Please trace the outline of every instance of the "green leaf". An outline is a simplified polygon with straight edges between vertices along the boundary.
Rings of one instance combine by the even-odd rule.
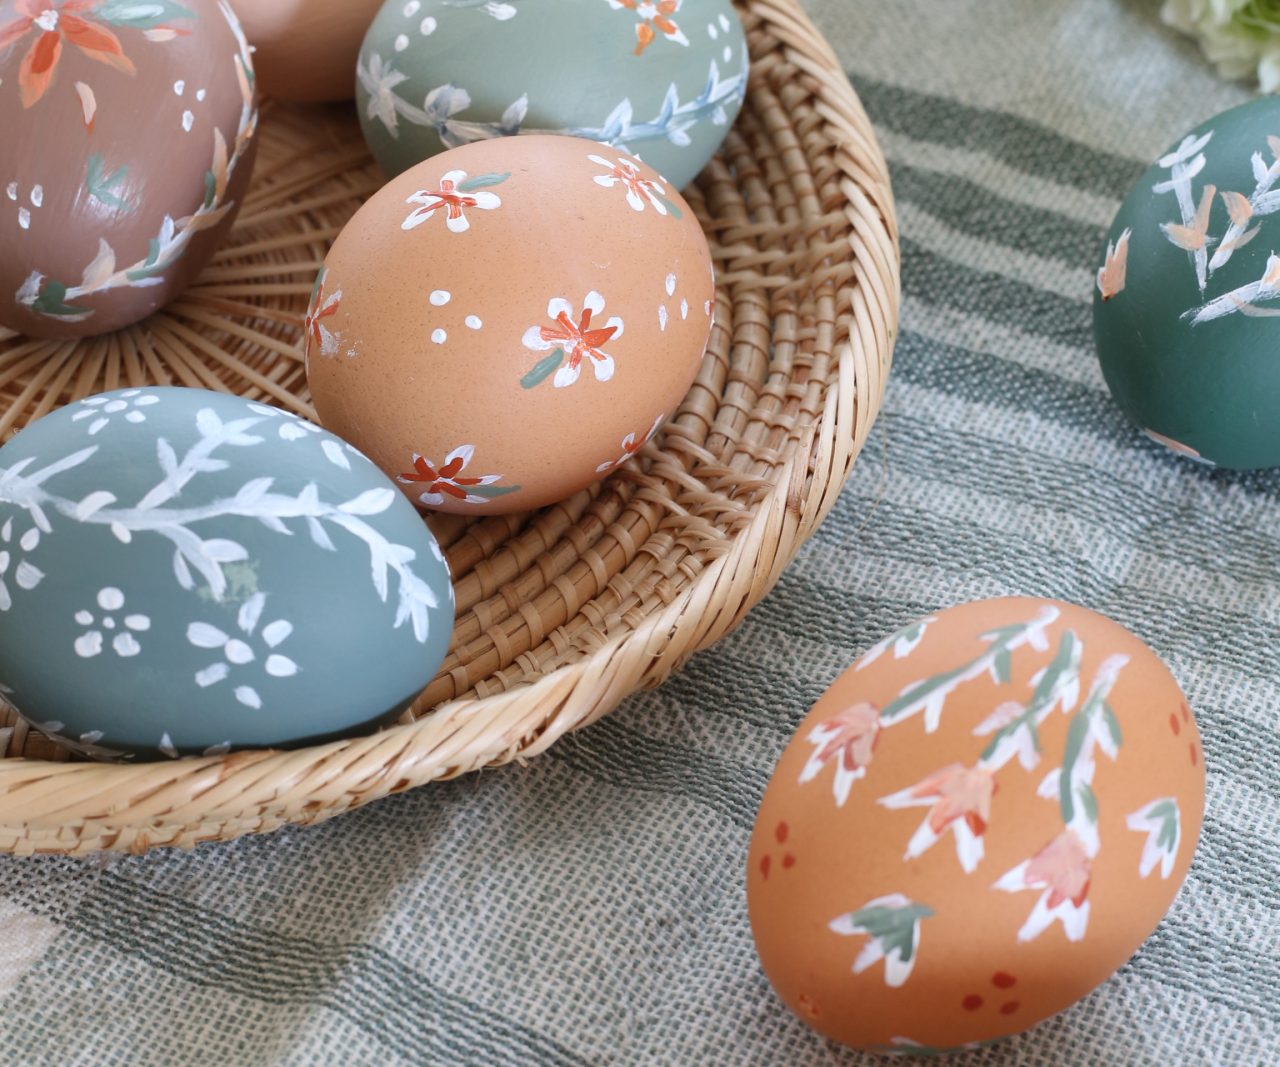
[[[1098,806],[1096,797],[1088,783],[1082,782],[1077,786],[1077,794],[1086,816],[1090,822],[1096,825],[1098,820]]]
[[[523,388],[530,389],[536,386],[557,370],[563,361],[564,353],[562,348],[557,348],[548,356],[536,364],[533,369],[520,380]]]
[[[661,194],[655,192],[651,194],[666,207],[669,213],[674,219],[679,220],[683,219],[683,214],[680,208],[671,201]]]
[[[1074,805],[1071,795],[1070,777],[1073,766],[1081,751],[1089,726],[1088,715],[1078,714],[1073,717],[1069,726],[1062,766],[1060,784],[1060,799],[1063,822],[1069,824],[1074,816]]]
[[[144,266],[150,267],[157,262],[160,252],[160,245],[157,238],[150,239],[149,254],[144,262]]]
[[[456,187],[458,192],[466,193],[487,187],[500,184],[510,177],[511,171],[503,173],[489,173],[473,176],[463,181]]]
[[[132,213],[134,209],[124,200],[108,191],[119,184],[127,178],[128,166],[121,166],[109,177],[104,178],[104,157],[102,153],[95,153],[89,157],[86,181],[86,187],[91,195],[104,204]]]
[[[1046,669],[1033,695],[1031,707],[1041,706],[1048,701],[1053,690],[1064,672],[1070,669],[1076,639],[1074,633],[1068,629],[1061,637],[1059,648],[1053,659]]]
[[[1002,647],[996,653],[993,659],[992,666],[993,672],[999,683],[1008,684],[1011,680],[1011,654],[1007,647]]]
[[[850,915],[850,923],[863,929],[873,938],[880,938],[886,956],[894,949],[898,949],[902,963],[910,962],[913,956],[914,926],[916,922],[935,914],[934,909],[922,904],[912,903],[900,908],[893,908],[882,905],[865,908]]]
[[[126,271],[126,278],[130,281],[137,281],[161,273],[185,255],[185,251],[163,263],[152,263],[151,256],[143,267],[135,270]],[[158,249],[158,243],[152,238],[153,251]]]
[[[1104,717],[1104,721],[1108,727],[1115,746],[1120,747],[1123,743],[1123,737],[1120,725],[1113,709],[1109,703],[1104,705],[1103,713]]]
[[[216,176],[211,172],[206,172],[205,178],[206,192],[203,206],[206,210],[213,205],[216,194]]]
[[[463,486],[468,495],[474,495],[489,498],[494,498],[506,495],[520,490],[522,486],[502,487],[491,485],[487,486]]]
[[[93,313],[93,309],[72,306],[65,303],[67,288],[63,283],[51,279],[31,305],[34,310],[43,314],[66,318],[86,318]]]
[[[93,11],[93,17],[114,25],[147,30],[163,25],[173,19],[199,19],[197,14],[169,0],[109,0]]]

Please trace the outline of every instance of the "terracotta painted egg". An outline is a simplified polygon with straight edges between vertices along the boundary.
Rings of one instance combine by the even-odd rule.
[[[123,389],[85,399],[43,417],[0,448],[0,680],[5,698],[26,720],[72,749],[100,758],[150,758],[219,753],[238,747],[284,747],[362,733],[398,716],[434,675],[451,637],[453,597],[444,556],[420,517],[373,464],[350,445],[297,416],[232,395],[184,388]]]
[[[439,152],[481,139],[532,133],[564,134],[607,143],[615,150],[639,156],[679,190],[692,180],[719,147],[744,98],[748,79],[748,51],[743,28],[729,0],[581,0],[575,3],[546,3],[541,0],[387,0],[370,27],[360,51],[356,99],[365,135],[377,162],[392,176]]]
[[[1094,299],[1094,330],[1101,366],[1113,396],[1129,418],[1154,439],[1183,455],[1206,464],[1238,469],[1280,466],[1280,370],[1274,357],[1280,341],[1280,112],[1280,99],[1265,97],[1217,115],[1179,140],[1145,173],[1124,202],[1099,253]]]
[[[362,39],[379,8],[381,0],[227,0],[240,19],[254,53],[260,91],[268,97],[297,101],[333,101],[350,99],[354,94],[356,61]]]
[[[958,1052],[1025,1029],[1088,995],[1131,956],[1165,916],[1191,863],[1202,821],[1206,783],[1196,722],[1175,680],[1152,651],[1124,627],[1081,607],[1026,597],[971,602],[916,621],[885,638],[836,681],[813,708],[778,763],[759,810],[749,851],[747,890],[751,925],[763,967],[780,998],[804,1022],[836,1041],[883,1053]]]
[[[36,337],[73,337],[109,331],[146,317],[192,281],[231,224],[249,183],[255,149],[256,111],[250,53],[230,6],[213,0],[0,0],[0,249],[0,325]]]
[[[326,428],[359,446],[420,505],[463,514],[526,510],[557,501],[599,480],[626,462],[675,410],[696,376],[710,334],[714,296],[711,256],[698,221],[678,194],[635,158],[577,138],[530,137],[481,141],[431,159],[394,179],[364,205],[339,236],[324,263],[307,318],[307,373],[313,400]]]

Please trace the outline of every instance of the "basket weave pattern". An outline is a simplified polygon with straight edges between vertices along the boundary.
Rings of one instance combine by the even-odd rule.
[[[694,653],[722,637],[762,598],[833,505],[879,409],[890,361],[899,299],[898,238],[888,174],[869,122],[829,47],[793,0],[739,0],[753,62],[747,100],[722,150],[684,194],[708,235],[716,268],[716,303],[711,341],[696,383],[660,434],[606,481],[540,511],[479,519],[438,515],[427,520],[448,555],[458,610],[450,652],[436,677],[398,724],[371,736],[305,749],[132,765],[79,763],[8,710],[0,709],[0,851],[82,854],[103,849],[140,852],[157,845],[187,845],[320,820],[395,791],[540,753],[567,731],[593,722],[638,688],[657,685]],[[113,334],[71,342],[36,341],[0,332],[0,434],[7,437],[57,406],[124,385],[182,384],[237,393],[314,418],[299,345],[307,299],[330,242],[381,181],[349,109],[305,109],[266,105],[255,177],[231,237],[189,291],[144,322]]]

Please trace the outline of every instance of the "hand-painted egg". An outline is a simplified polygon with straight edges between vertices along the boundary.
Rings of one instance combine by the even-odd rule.
[[[750,921],[763,967],[779,996],[800,1019],[834,1040],[881,1053],[931,1053],[969,1048],[1027,1028],[1088,994],[1129,958],[1163,918],[1191,864],[1202,822],[1205,782],[1197,725],[1176,682],[1151,649],[1118,624],[1078,606],[1028,597],[971,602],[916,621],[885,637],[832,685],[806,718],[777,765],[757,816],[749,852],[747,886]]]
[[[1280,340],[1280,115],[1280,99],[1266,97],[1215,116],[1175,144],[1140,179],[1123,204],[1100,251],[1094,296],[1094,332],[1103,372],[1114,397],[1128,417],[1156,441],[1201,463],[1237,469],[1280,466],[1280,370],[1275,359]]]
[[[228,0],[240,19],[254,54],[259,89],[266,96],[293,101],[333,101],[350,99],[354,94],[356,64],[361,41],[381,4],[381,0]]]
[[[6,699],[31,723],[73,749],[98,757],[214,754],[234,747],[288,747],[363,732],[398,715],[434,675],[451,637],[453,597],[445,559],[420,517],[369,460],[343,441],[292,414],[231,395],[183,388],[151,387],[112,391],[59,409],[26,428],[0,449],[0,679]]]
[[[222,0],[0,0],[0,249],[0,325],[37,337],[72,337],[110,331],[145,317],[186,286],[197,274],[234,218],[248,185],[255,149],[256,111],[250,53],[231,8]]]
[[[319,277],[307,320],[307,375],[314,401],[325,427],[356,444],[421,505],[462,513],[514,512],[554,502],[595,482],[628,461],[675,411],[696,375],[710,334],[715,293],[709,249],[697,219],[678,194],[635,158],[577,138],[533,137],[479,141],[430,160],[392,180],[362,207],[334,243]]]
[[[729,0],[579,0],[575,3],[547,3],[534,0],[387,0],[371,25],[360,50],[356,99],[365,135],[377,161],[392,176],[441,151],[482,139],[529,133],[563,134],[606,143],[618,152],[638,155],[676,188],[683,188],[715,153],[738,112],[748,84],[748,49],[741,24]]]

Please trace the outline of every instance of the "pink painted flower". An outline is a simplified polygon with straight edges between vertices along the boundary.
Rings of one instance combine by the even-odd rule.
[[[591,153],[588,160],[609,169],[609,173],[594,176],[593,181],[602,187],[611,188],[618,182],[622,182],[626,190],[626,200],[635,211],[644,211],[645,199],[662,215],[668,215],[668,209],[661,199],[666,193],[665,187],[658,183],[641,177],[634,163],[619,156],[616,165],[597,155]]]
[[[557,323],[555,327],[532,326],[523,334],[522,343],[533,351],[548,351],[560,347],[568,359],[556,372],[553,385],[558,388],[570,386],[578,380],[583,357],[589,358],[597,381],[607,382],[614,374],[614,359],[599,347],[605,343],[623,336],[624,320],[616,316],[609,318],[603,328],[591,329],[592,316],[601,314],[605,305],[604,296],[593,290],[586,295],[580,320],[575,324],[573,320],[574,308],[567,300],[557,297],[549,301],[547,315]]]
[[[604,463],[597,467],[597,473],[610,473],[621,466],[641,449],[654,435],[666,417],[665,413],[659,415],[646,435],[639,443],[635,442],[635,433],[629,433],[621,442],[623,453],[617,460]]]
[[[1061,921],[1068,940],[1077,941],[1085,937],[1090,903],[1086,900],[1091,878],[1091,861],[1084,843],[1073,829],[1066,829],[1031,858],[1006,873],[992,886],[1006,891],[1041,890],[1041,895],[1030,915],[1018,933],[1018,941],[1031,941],[1057,920]]]
[[[125,54],[117,37],[108,29],[81,16],[79,12],[91,14],[101,5],[99,0],[65,0],[61,4],[51,0],[15,0],[14,8],[19,17],[0,25],[0,51],[15,43],[33,29],[40,31],[23,58],[17,78],[24,108],[29,108],[42,97],[51,81],[61,55],[64,40],[78,47],[88,57],[104,63],[123,73],[134,75],[137,69]]]
[[[916,785],[879,799],[878,803],[890,809],[924,806],[930,811],[909,842],[905,858],[910,859],[923,854],[949,829],[953,831],[958,859],[966,873],[971,873],[983,856],[984,850],[982,838],[991,817],[991,799],[997,788],[992,771],[982,766],[967,768],[956,762],[927,777]]]
[[[470,224],[463,209],[472,207],[484,210],[493,210],[501,206],[501,199],[495,194],[483,189],[468,191],[458,187],[466,184],[467,172],[460,170],[451,170],[441,178],[439,191],[419,190],[406,199],[406,203],[420,204],[402,223],[402,230],[411,230],[432,218],[437,209],[445,209],[447,216],[446,225],[450,231],[457,233],[468,231]]]
[[[879,709],[871,703],[858,703],[817,725],[805,738],[815,746],[798,780],[802,784],[814,779],[828,762],[835,761],[835,776],[833,782],[833,790],[838,807],[846,801],[853,782],[864,776],[877,742],[880,728]]]

